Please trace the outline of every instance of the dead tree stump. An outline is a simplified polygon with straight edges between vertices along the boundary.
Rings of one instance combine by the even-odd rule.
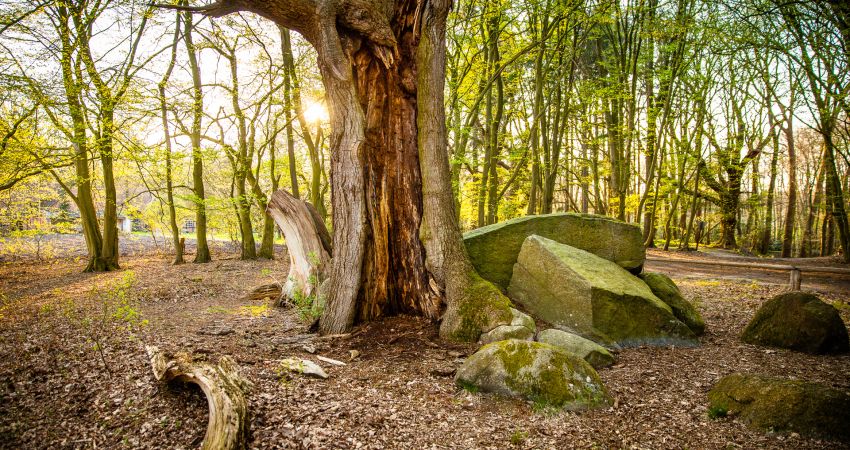
[[[201,450],[241,450],[247,448],[247,441],[249,433],[249,418],[247,393],[251,386],[249,382],[240,376],[237,364],[229,357],[223,356],[216,365],[205,362],[193,361],[190,355],[183,353],[171,358],[155,346],[146,346],[154,375],[157,380],[168,382],[175,380],[196,384],[202,389],[208,401],[209,413],[208,427],[202,445]]]
[[[283,287],[278,304],[293,299],[297,296],[310,297],[316,293],[331,259],[331,238],[324,223],[311,205],[294,197],[284,190],[278,190],[272,196],[267,209],[283,233],[290,259],[289,273]]]

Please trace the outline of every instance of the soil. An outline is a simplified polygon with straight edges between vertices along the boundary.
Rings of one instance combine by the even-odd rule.
[[[667,271],[704,316],[708,329],[697,348],[637,348],[620,351],[617,364],[599,373],[616,403],[607,409],[575,413],[549,410],[524,401],[468,392],[454,386],[453,371],[477,347],[440,341],[435,324],[413,317],[393,317],[361,326],[345,336],[319,337],[309,332],[310,319],[294,307],[284,309],[246,297],[253,287],[286,277],[285,253],[279,252],[280,261],[240,261],[220,247],[212,264],[171,266],[167,256],[140,249],[122,260],[123,271],[100,274],[80,274],[84,264],[76,259],[6,262],[0,268],[0,448],[198,448],[206,430],[207,404],[199,389],[178,384],[163,385],[154,380],[143,346],[152,343],[168,351],[189,351],[212,362],[227,354],[239,363],[243,376],[254,384],[250,396],[252,448],[791,448],[797,449],[850,448],[850,444],[752,430],[732,419],[709,420],[706,393],[719,378],[736,371],[816,381],[850,391],[850,355],[815,356],[742,344],[737,337],[760,304],[785,288],[749,275],[743,268],[728,268],[725,273],[696,275],[679,261]],[[318,362],[330,376],[326,381],[282,372],[279,361],[291,356]],[[846,323],[850,318],[850,292],[839,288],[815,291],[838,308]],[[345,362],[345,367],[319,362],[317,354]],[[716,256],[676,254],[677,259]],[[647,268],[665,269],[652,262]]]

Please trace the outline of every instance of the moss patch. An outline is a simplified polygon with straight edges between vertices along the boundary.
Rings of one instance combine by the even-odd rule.
[[[500,325],[510,324],[513,318],[510,300],[505,296],[491,283],[485,280],[472,270],[467,276],[468,282],[454,304],[450,304],[441,324],[440,335],[445,338],[456,341],[475,342],[483,332],[487,332]]]

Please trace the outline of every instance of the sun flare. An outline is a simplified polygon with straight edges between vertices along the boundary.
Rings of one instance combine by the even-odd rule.
[[[305,101],[304,117],[306,121],[312,124],[323,123],[329,121],[329,114],[326,106],[322,103],[309,100]]]

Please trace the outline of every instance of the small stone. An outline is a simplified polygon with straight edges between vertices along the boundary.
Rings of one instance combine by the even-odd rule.
[[[781,294],[764,303],[757,312],[742,334],[741,340],[746,343],[788,349],[813,354],[832,354],[850,352],[850,340],[847,329],[836,308],[822,301],[815,295],[798,291]]]
[[[349,351],[350,356],[349,360],[352,361],[358,358],[359,358],[361,353],[357,350],[352,349],[352,350]]]
[[[301,349],[306,352],[311,354],[315,354],[317,350],[315,346],[311,343],[306,343],[301,346]]]
[[[577,356],[550,345],[537,342],[511,339],[486,345],[468,359],[457,371],[455,378],[456,384],[465,388],[474,387],[482,391],[515,397],[520,397],[537,402],[571,410],[589,409],[608,406],[611,401],[596,371],[585,361]]]
[[[737,373],[724,377],[716,383],[708,395],[711,411],[725,411],[726,415],[740,420],[750,426],[758,429],[787,431],[814,437],[828,437],[843,440],[850,439],[850,394],[825,384],[788,379],[767,377],[749,374]]]
[[[301,359],[289,358],[281,361],[280,366],[281,369],[291,372],[323,379],[327,379],[328,377],[327,373],[317,364],[309,360]]]
[[[483,344],[510,339],[531,340],[534,335],[534,331],[522,325],[501,325],[488,332],[481,335],[479,342]]]

